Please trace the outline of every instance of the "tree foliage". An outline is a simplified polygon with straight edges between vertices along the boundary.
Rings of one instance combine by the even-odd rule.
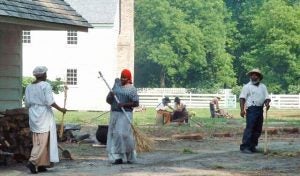
[[[263,72],[265,82],[272,93],[299,93],[300,81],[300,0],[216,0],[212,1],[200,0],[136,0],[135,19],[136,49],[135,57],[136,61],[135,79],[137,87],[182,87],[202,89],[216,89],[226,87],[231,88],[245,84],[249,78],[245,75],[251,68],[260,68]]]
[[[235,84],[234,73],[232,69],[232,57],[225,51],[226,35],[226,26],[225,19],[228,15],[224,4],[222,0],[208,3],[204,0],[192,0],[188,1],[180,0],[151,0],[136,0],[136,14],[143,14],[141,15],[136,15],[135,22],[136,28],[136,75],[144,75],[147,77],[137,77],[136,82],[138,86],[146,79],[149,81],[147,86],[169,86],[174,87],[178,86],[191,87],[196,87],[211,86],[215,84],[222,86]],[[139,67],[147,68],[148,65],[150,69],[139,69]],[[150,72],[153,68],[157,72]]]
[[[62,78],[57,78],[54,80],[47,80],[49,79],[45,80],[51,85],[53,93],[58,94],[59,94],[59,93],[64,91],[64,82],[60,79]],[[36,78],[30,77],[23,77],[22,82],[22,93],[23,97],[25,94],[25,90],[28,85],[32,83],[35,79]]]
[[[251,1],[227,1],[228,6],[231,7],[233,14],[232,19],[238,21],[237,27],[239,35],[237,46],[234,51],[235,59],[234,64],[236,73],[238,73],[238,84],[242,84],[247,81],[247,77],[244,76],[251,68],[260,68],[263,72],[265,76],[264,81],[268,86],[270,92],[277,93],[282,93],[291,92],[288,90],[295,90],[294,87],[299,87],[300,83],[299,77],[300,71],[299,63],[300,59],[299,57],[300,52],[299,47],[300,34],[299,1],[271,0],[255,0]]]

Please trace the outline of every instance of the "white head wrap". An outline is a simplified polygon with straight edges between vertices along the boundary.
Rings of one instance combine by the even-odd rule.
[[[48,71],[47,67],[43,66],[38,66],[34,68],[33,73],[34,76],[38,76],[43,74],[47,72]]]

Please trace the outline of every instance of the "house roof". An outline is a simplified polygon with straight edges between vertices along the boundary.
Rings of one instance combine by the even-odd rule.
[[[26,24],[33,26],[36,24],[36,26],[43,27],[43,24],[49,27],[51,24],[62,25],[65,27],[71,26],[80,28],[85,29],[91,27],[89,23],[71,7],[65,1],[61,0],[0,0],[0,22],[8,23],[21,24],[26,26]],[[25,23],[28,22],[36,22],[34,23]]]
[[[86,19],[87,19],[90,24],[113,24],[117,11],[119,0],[64,0],[67,2],[79,13]]]

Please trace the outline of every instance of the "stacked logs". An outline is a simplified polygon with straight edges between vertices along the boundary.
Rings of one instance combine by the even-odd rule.
[[[17,161],[27,160],[29,158],[32,146],[32,141],[31,134],[29,126],[28,111],[24,108],[19,108],[21,109],[16,109],[6,110],[5,112],[1,112],[0,121],[0,163],[4,161],[6,162],[7,157],[9,156],[13,156],[13,158]]]

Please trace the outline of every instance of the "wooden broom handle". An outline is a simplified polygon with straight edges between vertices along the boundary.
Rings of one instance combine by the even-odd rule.
[[[64,117],[65,113],[64,112],[62,118],[60,128],[59,138],[62,139],[63,135],[64,127]],[[64,106],[62,107],[66,108],[67,94],[68,86],[67,88],[67,84],[65,81],[64,86]]]

